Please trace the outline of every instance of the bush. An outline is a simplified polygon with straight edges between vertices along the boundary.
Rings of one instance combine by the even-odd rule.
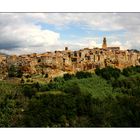
[[[64,82],[64,78],[62,77],[55,77],[53,81],[53,82],[57,82],[62,83]]]
[[[22,77],[20,83],[24,83],[25,82],[23,78]]]
[[[140,73],[140,66],[132,66],[130,67],[124,68],[122,72],[123,75],[127,77],[134,74],[139,73]]]
[[[48,74],[46,72],[45,77],[46,78],[48,78]]]
[[[111,80],[112,78],[117,79],[120,77],[121,71],[119,69],[110,67],[108,67],[101,69],[97,68],[95,71],[96,74],[102,77],[107,80]]]
[[[36,88],[39,92],[40,86],[41,85],[37,82],[33,84],[32,87]]]
[[[123,75],[128,77],[132,72],[132,70],[129,66],[128,68],[124,68],[122,72]]]
[[[77,95],[81,93],[80,87],[79,87],[78,83],[74,82],[68,82],[70,83],[66,83],[63,88],[63,91],[72,95]]]
[[[92,77],[92,74],[89,72],[85,72],[81,71],[76,73],[76,77],[79,79],[85,78]]]
[[[11,65],[8,70],[8,76],[11,77],[17,77],[21,78],[23,74],[23,73],[20,68],[14,65]]]
[[[96,68],[95,71],[96,76],[97,75],[101,75],[101,71],[100,68]]]
[[[73,78],[75,76],[72,74],[67,74],[69,73],[65,74],[64,74],[63,78],[65,79],[63,80],[69,80]]]
[[[114,90],[117,90],[121,92],[122,93],[127,94],[133,96],[140,96],[140,85],[139,87],[140,83],[140,78],[136,77],[128,77],[124,79],[120,79],[112,82],[112,88],[113,86]]]
[[[48,91],[49,89],[48,85],[40,85],[39,91],[44,92],[44,91]]]
[[[29,85],[25,85],[23,88],[23,90],[24,96],[29,97],[31,100],[32,96],[34,96],[37,91],[37,89],[36,88]]]

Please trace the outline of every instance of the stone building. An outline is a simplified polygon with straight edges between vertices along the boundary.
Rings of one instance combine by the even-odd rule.
[[[103,39],[103,43],[102,48],[95,48],[91,49],[87,48],[81,49],[77,51],[72,51],[67,48],[69,47],[65,47],[65,50],[62,51],[48,52],[41,54],[36,54],[36,53],[28,55],[24,55],[16,56],[17,55],[9,56],[0,56],[0,80],[2,76],[7,75],[8,67],[11,65],[15,65],[20,67],[24,74],[31,74],[29,75],[38,74],[48,74],[50,78],[51,77],[59,76],[64,74],[65,73],[74,73],[77,71],[88,71],[86,70],[94,71],[97,67],[102,68],[109,66],[116,67],[120,69],[130,66],[133,66],[140,65],[140,52],[129,51],[125,50],[120,50],[120,47],[109,47],[108,48],[107,43],[105,36]]]
[[[105,49],[107,48],[107,44],[106,37],[104,37],[103,40],[102,48]]]

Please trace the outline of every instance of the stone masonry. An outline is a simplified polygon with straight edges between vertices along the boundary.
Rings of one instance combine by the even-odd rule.
[[[20,68],[24,74],[24,75],[29,74],[29,75],[40,74],[48,74],[50,78],[51,77],[59,76],[64,74],[65,73],[74,73],[77,71],[94,71],[97,67],[102,68],[108,66],[116,67],[117,68],[121,69],[129,66],[133,66],[140,65],[140,52],[131,51],[127,50],[120,50],[120,47],[107,47],[106,37],[105,39],[104,37],[102,48],[94,48],[92,49],[86,48],[76,51],[72,51],[67,48],[69,47],[66,47],[64,51],[47,52],[42,54],[37,54],[35,53],[26,55],[22,55],[16,56],[17,55],[8,56],[0,55],[0,78],[3,79],[7,76],[8,68],[12,65],[14,65]]]

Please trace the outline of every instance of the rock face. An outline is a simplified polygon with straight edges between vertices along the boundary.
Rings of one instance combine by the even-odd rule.
[[[7,76],[8,71],[6,70],[8,70],[8,66],[6,61],[6,59],[7,61],[6,56],[2,55],[0,55],[0,80],[2,80],[6,78]]]
[[[5,57],[7,56],[0,56],[0,79],[4,79],[7,75],[8,68],[12,65],[15,65],[20,68],[24,75],[28,74],[29,75],[40,74],[44,74],[42,75],[48,74],[49,77],[53,77],[62,75],[65,73],[75,73],[76,71],[80,71],[93,70],[98,67],[101,68],[108,66],[116,67],[117,68],[121,69],[130,66],[140,65],[140,52],[136,52],[132,51],[122,50],[121,51],[119,47],[106,47],[106,49],[103,45],[103,48],[96,48],[92,49],[86,48],[81,50],[75,51],[71,51],[67,48],[63,51],[47,52],[43,54],[36,54],[24,55],[16,56],[16,55]]]

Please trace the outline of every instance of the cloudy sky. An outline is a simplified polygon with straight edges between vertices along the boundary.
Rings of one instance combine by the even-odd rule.
[[[87,47],[93,48],[94,47],[101,47],[102,42],[102,38],[105,36],[107,38],[107,42],[108,46],[119,46],[123,49],[136,49],[140,50],[140,13],[0,13],[0,52],[10,54],[24,54],[31,53],[35,52],[40,53],[48,51],[63,50],[65,46],[68,46],[71,50],[75,50]]]

